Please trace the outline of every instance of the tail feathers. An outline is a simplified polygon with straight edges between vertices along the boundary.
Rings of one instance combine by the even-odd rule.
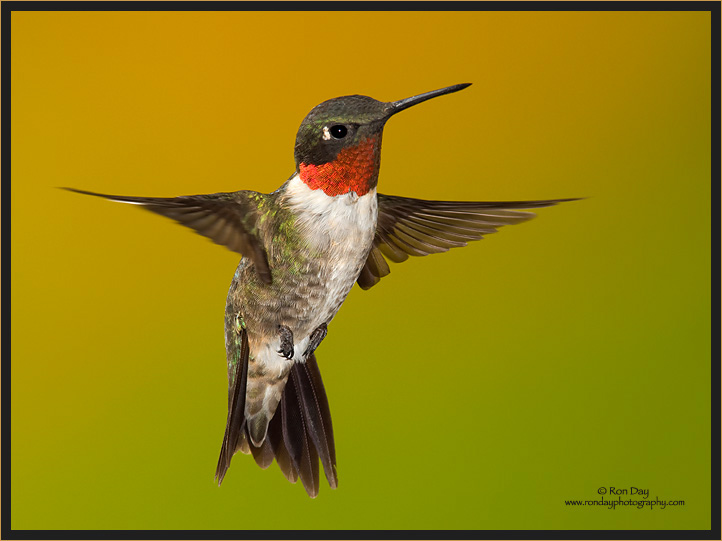
[[[303,412],[309,434],[323,465],[327,480],[331,488],[337,488],[335,445],[328,401],[315,358],[313,358],[311,363],[296,365],[295,377],[300,393]]]
[[[240,352],[233,392],[230,398],[226,428],[215,476],[216,480],[220,486],[230,465],[231,458],[242,444],[242,436],[247,429],[244,416],[246,391],[248,371],[249,349],[247,331],[242,329],[240,339]]]
[[[261,445],[259,448],[252,445],[250,447],[251,452],[256,462],[262,469],[266,469],[272,464],[274,457],[274,452],[272,448],[268,436]]]
[[[291,379],[284,392],[281,415],[283,440],[289,452],[292,464],[298,473],[309,496],[313,498],[317,496],[319,487],[318,453],[313,445],[309,432],[310,427],[301,401],[302,397],[299,392],[298,385],[298,372],[294,370]]]
[[[330,486],[335,489],[338,485],[334,438],[328,401],[315,357],[311,355],[304,364],[298,363],[293,365],[278,407],[269,424],[266,437],[259,446],[254,445],[250,437],[245,419],[241,421],[241,432],[236,442],[235,451],[250,452],[259,466],[265,469],[270,466],[274,457],[284,475],[291,483],[296,483],[299,477],[309,496],[315,498],[319,491],[319,457]],[[220,485],[227,466],[219,475],[227,446],[225,437],[216,477]]]
[[[275,421],[270,422],[268,436],[270,439],[273,450],[274,449],[276,461],[285,477],[292,483],[296,483],[298,479],[298,471],[293,464],[289,451],[283,439],[282,414],[282,410],[279,410]]]
[[[273,419],[269,424],[266,438],[260,447],[256,447],[251,444],[248,452],[252,453],[256,462],[261,468],[265,469],[269,467],[275,458],[286,478],[292,483],[296,483],[298,476],[297,470],[292,466],[290,456],[283,440],[282,429],[282,423],[278,421],[274,422]],[[282,414],[279,405],[278,414],[278,419],[281,419]]]

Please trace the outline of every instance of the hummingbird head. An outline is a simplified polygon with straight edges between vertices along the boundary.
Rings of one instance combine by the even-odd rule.
[[[312,189],[322,189],[326,195],[335,196],[353,191],[360,196],[364,195],[376,186],[378,179],[382,133],[386,121],[397,112],[432,98],[464,89],[471,84],[459,84],[393,102],[382,102],[366,96],[358,95],[344,96],[328,100],[313,108],[303,121],[297,134],[294,152],[297,172],[302,180]]]

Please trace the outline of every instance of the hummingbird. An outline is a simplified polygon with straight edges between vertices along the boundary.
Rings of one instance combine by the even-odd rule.
[[[314,107],[302,121],[294,143],[295,171],[276,191],[268,194],[248,190],[166,198],[118,196],[66,188],[71,191],[137,205],[173,220],[242,255],[229,288],[225,311],[225,338],[228,384],[228,415],[215,477],[220,486],[236,452],[250,453],[261,468],[268,468],[275,459],[285,477],[294,484],[299,478],[309,496],[316,497],[319,490],[319,459],[330,488],[338,487],[335,444],[329,405],[315,353],[326,336],[329,326],[355,283],[366,291],[391,272],[387,260],[399,264],[410,257],[444,252],[497,231],[501,226],[522,223],[536,215],[520,209],[546,207],[574,199],[482,202],[424,200],[377,193],[383,128],[392,116],[422,102],[467,88],[471,83],[450,86],[388,103],[359,94],[332,98]]]

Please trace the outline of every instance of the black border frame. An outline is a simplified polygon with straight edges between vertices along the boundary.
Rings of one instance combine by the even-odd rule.
[[[2,177],[1,198],[2,282],[3,362],[0,371],[2,378],[2,468],[1,499],[2,524],[0,538],[21,540],[42,539],[215,539],[353,539],[603,539],[720,539],[720,376],[720,343],[715,336],[715,329],[720,329],[720,212],[721,185],[720,154],[720,1],[554,1],[468,2],[452,1],[408,2],[359,1],[337,2],[271,2],[201,1],[195,0],[176,2],[152,1],[28,1],[8,0],[0,4],[2,40],[1,64],[2,98]],[[709,11],[711,15],[711,174],[712,250],[711,377],[712,410],[711,415],[711,526],[709,530],[357,530],[76,530],[13,530],[10,520],[10,406],[11,369],[10,360],[10,276],[9,261],[11,233],[10,213],[11,135],[11,99],[10,90],[12,11],[276,11],[280,10],[311,11],[403,10],[412,11]]]

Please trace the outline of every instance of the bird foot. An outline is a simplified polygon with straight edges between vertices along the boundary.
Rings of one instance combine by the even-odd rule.
[[[281,339],[280,348],[278,351],[279,355],[287,359],[292,359],[294,355],[294,349],[293,334],[289,327],[282,325],[278,325],[279,332]]]
[[[310,337],[309,343],[304,353],[304,358],[308,358],[317,348],[326,336],[327,334],[327,327],[326,323],[324,323],[314,330]]]

